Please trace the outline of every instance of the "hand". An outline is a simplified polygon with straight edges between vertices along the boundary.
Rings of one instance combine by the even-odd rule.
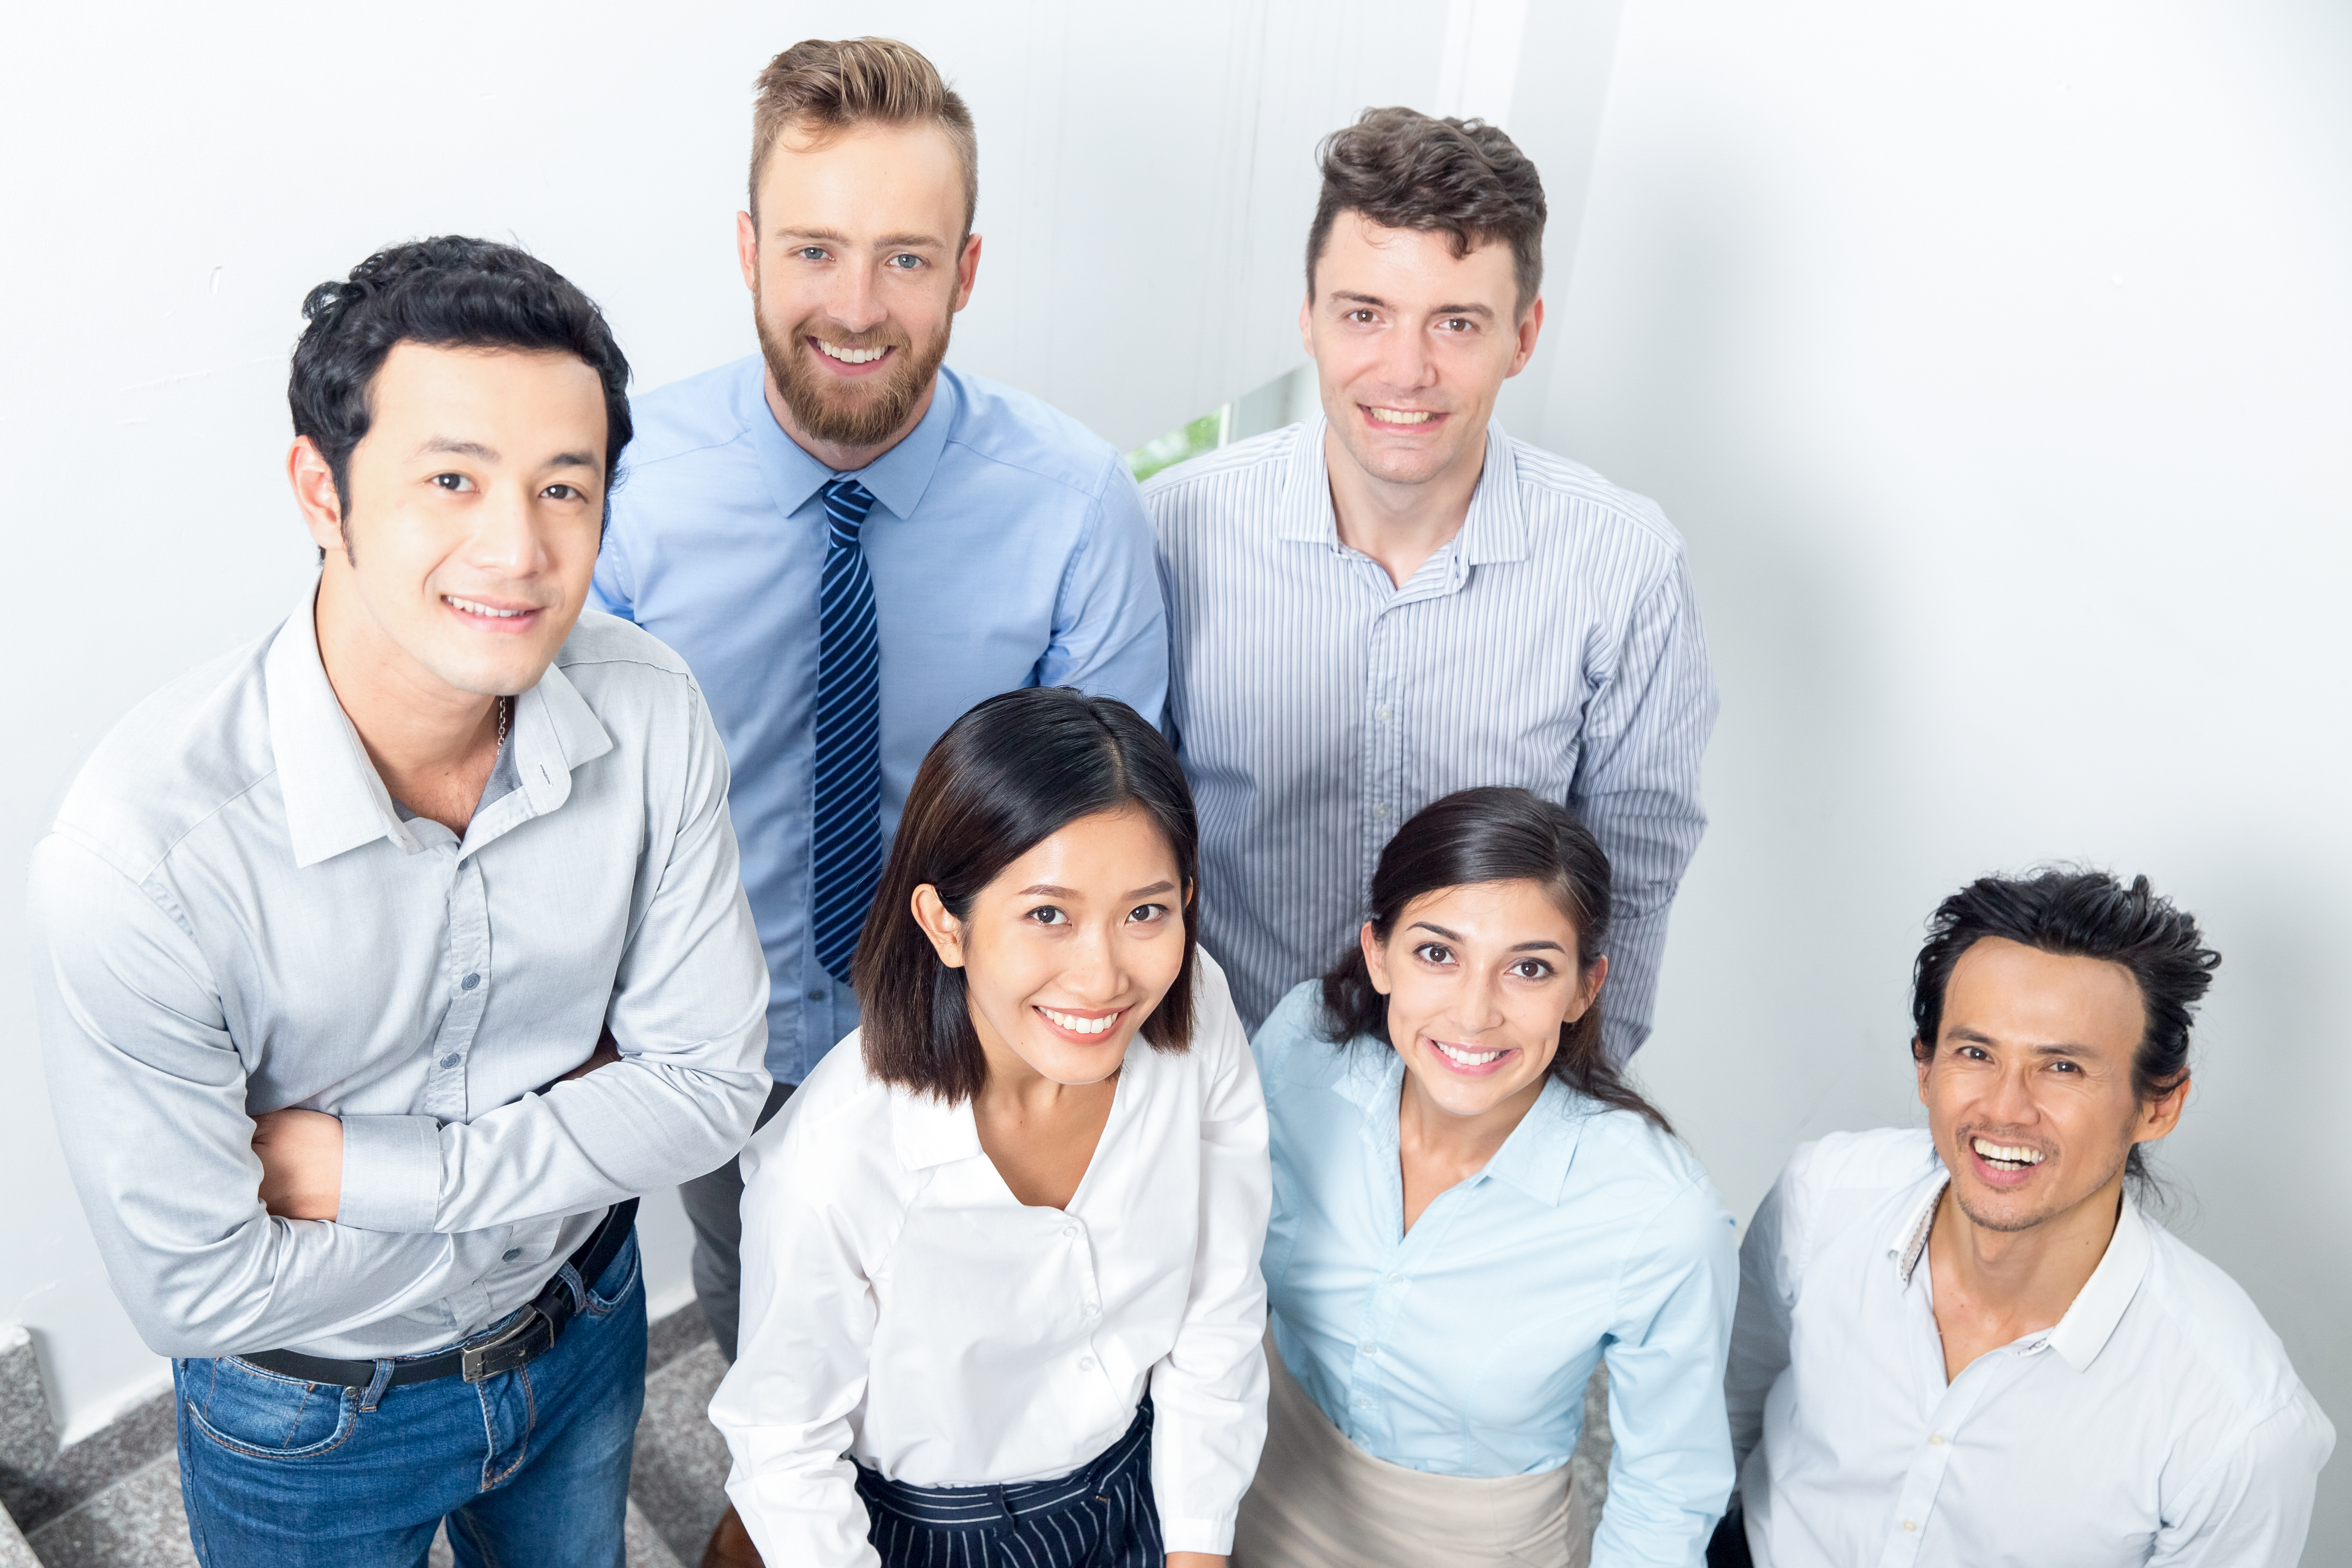
[[[252,1146],[264,1169],[257,1192],[268,1213],[282,1217],[333,1221],[339,1213],[343,1133],[340,1119],[314,1110],[289,1109],[263,1113],[257,1120]]]
[[[1224,1568],[1229,1560],[1226,1555],[1183,1552],[1166,1553],[1166,1568]]]
[[[608,1026],[602,1034],[592,1054],[580,1065],[562,1075],[555,1081],[561,1082],[577,1079],[603,1068],[619,1062],[621,1058],[616,1042]]]

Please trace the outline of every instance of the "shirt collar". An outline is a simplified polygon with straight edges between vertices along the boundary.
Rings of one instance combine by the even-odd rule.
[[[403,821],[327,678],[315,637],[315,582],[274,639],[265,661],[265,688],[269,709],[271,742],[297,868],[307,868],[380,837],[409,854],[425,847],[424,839]],[[613,750],[612,739],[562,671],[552,662],[537,685],[515,699],[510,745],[529,816],[552,811],[569,797],[572,768]],[[486,817],[517,797],[511,795],[490,805]]]
[[[893,1149],[902,1167],[912,1172],[968,1159],[982,1152],[972,1109],[969,1101],[951,1104],[930,1094],[894,1087],[891,1091]]]
[[[2128,1193],[2123,1198],[2116,1228],[2098,1265],[2057,1324],[2040,1334],[2027,1336],[2016,1348],[2028,1352],[2052,1349],[2078,1372],[2086,1371],[2108,1341],[2145,1276],[2151,1250],[2147,1223]],[[1925,1253],[1937,1205],[1949,1183],[1948,1174],[1940,1173],[1922,1199],[1904,1211],[1903,1220],[1888,1236],[1886,1251],[1903,1285],[1908,1287]]]
[[[1498,420],[1490,418],[1486,431],[1484,464],[1463,527],[1449,544],[1457,573],[1469,565],[1524,560],[1528,552],[1528,526],[1520,510],[1515,449]],[[1340,548],[1325,455],[1328,418],[1319,414],[1304,424],[1293,450],[1276,529],[1278,539]]]
[[[856,476],[891,515],[902,521],[910,519],[928,489],[963,403],[958,377],[943,365],[938,372],[931,403],[915,429]],[[765,399],[766,371],[762,357],[755,355],[746,362],[748,374],[740,393],[738,415],[751,431],[771,496],[781,515],[790,517],[837,475],[785,434]]]
[[[1545,1205],[1558,1205],[1585,1121],[1573,1090],[1558,1079],[1547,1079],[1538,1099],[1472,1184],[1489,1178],[1509,1184]],[[1405,1066],[1394,1048],[1374,1037],[1362,1036],[1344,1048],[1344,1061],[1329,1087],[1360,1110],[1365,1139],[1377,1157],[1391,1157],[1399,1145],[1398,1110]]]

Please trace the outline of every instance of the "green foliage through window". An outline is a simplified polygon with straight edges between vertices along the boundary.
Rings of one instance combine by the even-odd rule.
[[[1126,455],[1133,476],[1139,481],[1162,469],[1222,445],[1226,411],[1221,408],[1193,420],[1176,430],[1155,438]]]

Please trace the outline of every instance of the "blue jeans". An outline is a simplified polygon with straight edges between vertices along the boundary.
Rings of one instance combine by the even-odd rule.
[[[620,1568],[633,1438],[644,1399],[646,1322],[638,1250],[634,1235],[599,1280],[583,1291],[568,1265],[563,1274],[583,1303],[556,1346],[529,1365],[475,1384],[455,1376],[394,1388],[380,1386],[394,1363],[379,1363],[379,1387],[366,1390],[306,1383],[227,1358],[176,1361],[178,1451],[192,1543],[203,1568],[420,1568],[444,1516],[457,1563],[469,1568]]]

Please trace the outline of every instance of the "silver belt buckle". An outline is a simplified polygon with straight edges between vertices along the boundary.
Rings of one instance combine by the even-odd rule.
[[[553,1324],[533,1306],[526,1306],[515,1322],[489,1342],[461,1349],[461,1376],[466,1383],[478,1384],[523,1366],[551,1347],[554,1342]]]

